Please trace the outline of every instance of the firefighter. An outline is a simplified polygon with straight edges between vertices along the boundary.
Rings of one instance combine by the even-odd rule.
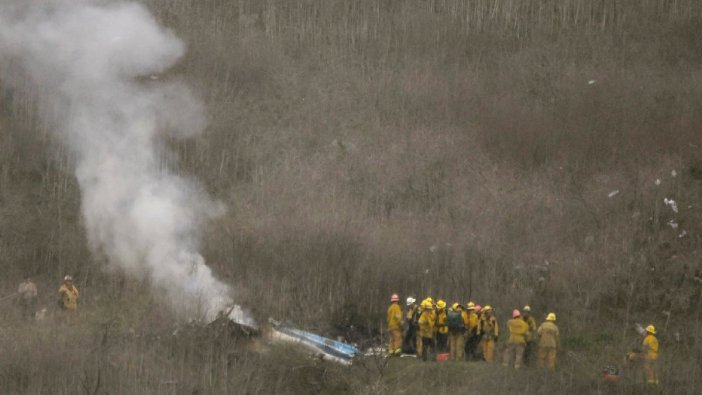
[[[35,285],[28,276],[23,283],[21,283],[18,288],[18,301],[20,306],[22,318],[26,320],[33,319],[36,311],[38,293],[36,285]]]
[[[436,322],[435,326],[436,344],[437,352],[442,353],[446,353],[448,346],[448,332],[449,332],[447,324],[447,313],[446,309],[447,303],[443,300],[439,300],[436,305]]]
[[[388,345],[388,354],[392,356],[399,356],[402,351],[402,338],[403,316],[402,310],[398,303],[400,299],[398,294],[393,294],[391,297],[391,304],[387,311],[387,324],[390,337]]]
[[[556,319],[555,313],[551,312],[547,315],[545,322],[541,324],[537,330],[537,333],[539,337],[538,346],[538,365],[540,369],[546,364],[550,370],[555,370],[556,357],[559,340],[559,330],[555,323]]]
[[[505,349],[503,359],[503,366],[507,366],[512,363],[509,361],[514,357],[514,365],[515,369],[520,369],[524,355],[524,351],[526,344],[526,337],[529,327],[526,321],[522,319],[520,311],[515,308],[512,313],[512,319],[508,321],[509,336],[507,348]]]
[[[432,329],[434,325],[434,311],[433,300],[431,297],[427,297],[420,303],[419,310],[419,314],[417,320],[417,331],[420,332],[419,323],[419,319],[425,311],[427,311],[427,315],[432,320]],[[423,349],[423,341],[421,335],[417,335],[416,340],[416,350],[417,356],[421,356]],[[433,335],[432,337],[432,343],[433,341]]]
[[[73,281],[71,275],[66,275],[62,284],[58,291],[60,298],[59,302],[61,309],[69,313],[75,314],[77,312],[78,304],[79,292],[77,288],[73,285]]]
[[[462,361],[464,357],[464,349],[465,333],[468,322],[468,318],[462,306],[458,303],[454,303],[447,313],[447,325],[449,333],[449,343],[450,357],[452,361]]]
[[[433,346],[433,341],[435,321],[433,306],[427,299],[422,304],[422,312],[418,320],[419,334],[419,338],[421,342],[421,350],[417,351],[421,353],[422,359],[425,363],[428,359],[429,354]]]
[[[436,330],[437,316],[437,308],[436,304],[431,297],[428,297],[427,299],[429,310],[430,315],[433,325],[434,331],[434,335],[432,339],[432,351],[435,351],[436,347],[436,340],[437,342],[436,336],[437,328]]]
[[[476,305],[472,302],[469,301],[464,312],[466,323],[466,331],[465,354],[467,359],[473,360],[478,359],[478,354],[477,349],[480,342],[480,336],[478,332],[479,322],[479,317],[476,311]]]
[[[406,300],[407,309],[405,315],[405,327],[406,327],[403,345],[403,352],[410,354],[416,354],[417,325],[417,321],[419,317],[420,310],[415,298],[410,296]]]
[[[486,305],[482,310],[483,314],[481,318],[480,326],[480,331],[483,353],[483,357],[486,362],[491,363],[494,361],[494,349],[499,337],[499,327],[496,318],[494,317],[492,308],[490,305]]]
[[[656,362],[658,358],[659,347],[659,343],[656,336],[656,328],[651,324],[647,326],[645,335],[642,343],[643,363],[647,384],[652,385],[658,385],[659,383],[656,366]]]
[[[534,351],[534,339],[536,334],[537,326],[536,321],[532,315],[530,305],[525,305],[522,310],[522,318],[528,325],[528,331],[525,338],[526,342],[524,353],[524,364],[529,365],[531,359]]]

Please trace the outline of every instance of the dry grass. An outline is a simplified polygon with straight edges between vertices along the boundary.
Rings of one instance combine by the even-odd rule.
[[[700,291],[693,277],[701,254],[702,127],[702,50],[698,38],[702,15],[700,1],[475,0],[341,1],[196,1],[154,0],[147,2],[161,20],[189,43],[188,57],[167,77],[187,79],[206,101],[211,123],[203,138],[171,142],[174,158],[164,158],[227,204],[229,213],[212,224],[203,236],[204,252],[219,276],[237,286],[238,298],[257,315],[291,319],[315,331],[361,339],[380,339],[386,298],[392,292],[488,302],[505,311],[528,302],[539,312],[555,309],[573,341],[567,347],[587,356],[596,365],[615,362],[631,343],[630,323],[654,321],[661,329],[665,354],[681,348],[681,359],[666,361],[666,379],[681,393],[695,393],[700,384],[691,370],[700,354]],[[79,213],[79,192],[71,171],[72,159],[50,139],[50,124],[37,118],[31,97],[42,93],[21,84],[9,91],[0,83],[0,264],[8,293],[27,271],[38,280],[44,305],[53,305],[54,282],[67,272],[74,273],[85,296],[82,302],[90,317],[75,333],[43,327],[25,328],[8,316],[2,327],[7,341],[0,372],[7,393],[94,391],[100,373],[99,391],[139,393],[286,392],[400,392],[400,380],[381,381],[373,368],[352,371],[358,380],[330,366],[332,380],[326,384],[325,367],[302,363],[303,379],[288,376],[285,363],[232,346],[235,363],[196,341],[163,343],[142,340],[128,328],[154,336],[175,324],[165,315],[153,318],[159,302],[148,295],[146,284],[135,284],[103,271],[87,251]],[[497,392],[525,384],[530,392],[577,392],[608,391],[571,361],[554,382],[529,375],[493,381]],[[662,204],[664,196],[677,200],[681,211],[676,214]],[[105,336],[104,325],[117,319],[125,326]],[[440,383],[447,391],[457,384],[452,375]]]

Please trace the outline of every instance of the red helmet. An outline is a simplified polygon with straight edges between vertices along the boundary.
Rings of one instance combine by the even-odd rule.
[[[518,309],[514,309],[512,313],[512,318],[516,318],[521,316],[521,314],[519,310]]]
[[[400,299],[398,294],[394,293],[396,294],[392,294],[391,298],[391,302],[399,302]]]

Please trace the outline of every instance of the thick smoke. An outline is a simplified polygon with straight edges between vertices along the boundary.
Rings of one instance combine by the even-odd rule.
[[[232,305],[229,287],[216,279],[198,251],[198,226],[221,209],[186,180],[163,169],[164,137],[189,137],[201,132],[205,124],[202,105],[183,84],[154,81],[148,77],[165,71],[184,54],[184,45],[172,32],[161,27],[144,6],[136,3],[110,3],[73,0],[31,2],[19,0],[0,4],[0,59],[19,63],[22,72],[40,92],[36,96],[43,114],[77,158],[76,174],[82,192],[82,209],[90,245],[95,253],[106,256],[111,264],[118,265],[131,275],[147,279],[160,290],[175,310],[189,317],[199,315],[209,318]],[[243,322],[247,321],[238,307],[233,318]]]

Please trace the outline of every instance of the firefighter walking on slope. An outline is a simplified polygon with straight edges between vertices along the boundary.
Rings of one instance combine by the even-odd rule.
[[[68,322],[72,321],[77,313],[78,306],[79,292],[73,283],[72,277],[70,275],[66,275],[62,284],[58,291],[59,295],[59,305],[65,313],[65,318]]]
[[[387,311],[387,324],[389,335],[388,350],[388,354],[392,356],[399,356],[402,352],[402,341],[403,315],[402,310],[398,303],[400,299],[398,294],[393,294],[391,297],[391,304]]]

